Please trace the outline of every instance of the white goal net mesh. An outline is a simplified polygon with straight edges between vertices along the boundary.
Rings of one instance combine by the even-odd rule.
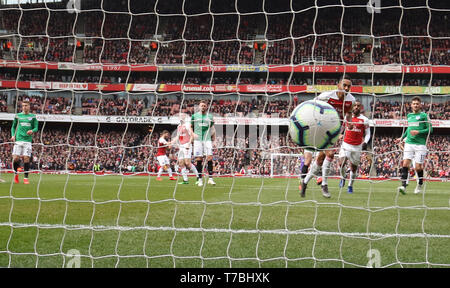
[[[363,0],[255,1],[227,0],[22,1],[2,0],[0,4],[0,179],[0,267],[441,267],[450,266],[449,141],[450,118],[449,113],[449,7],[446,1]],[[352,78],[352,94],[362,102],[365,114],[370,120],[372,136],[367,153],[363,153],[353,194],[340,187],[338,160],[333,161],[329,186],[331,199],[322,198],[320,187],[311,182],[305,199],[299,196],[299,179],[304,151],[292,142],[288,135],[289,114],[299,104],[335,87],[342,74]],[[164,130],[175,132],[181,112],[190,116],[197,112],[200,100],[207,100],[207,112],[214,116],[215,136],[211,160],[204,159],[199,172],[204,173],[203,186],[194,185],[196,173],[189,171],[189,184],[183,184],[181,170],[177,164],[179,146],[175,144],[166,150],[170,165],[159,176],[158,141]],[[425,184],[423,193],[413,194],[417,178],[412,170],[406,196],[397,192],[402,151],[394,142],[406,129],[406,115],[411,112],[411,97],[420,94],[434,130],[427,138],[428,155],[425,161]],[[26,99],[30,102],[31,113],[37,114],[38,128],[33,137],[29,171],[22,158],[18,172],[19,183],[14,182],[12,126]],[[31,184],[22,183],[26,173]]]

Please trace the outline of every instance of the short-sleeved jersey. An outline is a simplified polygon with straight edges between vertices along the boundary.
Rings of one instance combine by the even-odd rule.
[[[426,145],[426,141],[429,135],[433,130],[427,114],[423,112],[417,113],[410,113],[407,115],[408,127],[402,136],[402,138],[406,138],[405,143],[411,144],[422,145]],[[420,132],[414,136],[409,133],[413,130],[416,130]]]
[[[340,100],[337,94],[336,95],[337,90],[332,90],[334,91],[327,91],[322,93],[314,99],[320,100],[326,102],[335,108],[339,115],[340,115],[341,119],[344,119],[345,115],[346,114],[351,112],[351,109],[355,101],[355,99],[353,95],[349,93],[346,93],[343,100]]]
[[[190,143],[191,141],[191,136],[189,128],[186,124],[180,124],[177,129],[178,136],[178,140],[180,145],[184,145]]]
[[[157,156],[161,156],[166,155],[166,150],[168,145],[168,141],[165,138],[161,137],[158,142]]]
[[[11,137],[15,137],[15,141],[30,142],[31,144],[33,136],[26,133],[31,129],[35,134],[38,130],[38,122],[35,114],[24,114],[23,112],[16,114],[11,129]]]
[[[348,144],[356,146],[362,144],[364,140],[365,136],[366,129],[370,129],[369,126],[369,119],[362,115],[357,116],[359,117],[352,117],[352,129],[347,128],[345,131],[344,139],[343,141]]]
[[[211,141],[211,130],[214,124],[213,117],[211,114],[203,114],[200,112],[197,113],[193,114],[191,118],[191,123],[194,133],[199,136],[197,137],[199,138],[195,140],[204,141]]]

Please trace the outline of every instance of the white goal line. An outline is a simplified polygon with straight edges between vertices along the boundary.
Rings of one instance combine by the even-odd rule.
[[[273,230],[245,229],[208,228],[182,227],[174,227],[162,226],[158,227],[148,226],[117,226],[95,225],[67,225],[59,224],[27,223],[20,223],[5,222],[0,223],[0,227],[23,228],[57,229],[74,230],[110,231],[110,230],[122,232],[125,231],[137,231],[141,230],[146,231],[162,231],[185,232],[227,233],[238,234],[263,234],[294,235],[317,236],[338,236],[359,238],[363,238],[371,240],[377,240],[387,238],[445,238],[450,239],[450,235],[433,234],[423,233],[413,233],[409,234],[399,233],[386,233],[368,232],[364,233],[360,232],[349,232],[321,231],[313,228],[307,229],[297,230],[277,229]]]

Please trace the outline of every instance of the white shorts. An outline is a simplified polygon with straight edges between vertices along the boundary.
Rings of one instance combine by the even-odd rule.
[[[404,151],[403,160],[411,160],[419,164],[423,164],[428,153],[426,145],[422,145],[412,144],[405,143],[404,147]]]
[[[212,156],[213,154],[213,152],[212,141],[201,141],[195,140],[194,143],[194,155],[195,157]]]
[[[32,144],[33,143],[29,142],[18,141],[17,143],[16,141],[13,147],[13,151],[12,154],[18,156],[25,156],[30,157],[32,153]]]
[[[193,158],[192,157],[192,145],[188,144],[190,145],[180,145],[178,155],[178,160],[189,159]]]
[[[347,158],[353,165],[357,166],[360,164],[360,160],[362,149],[362,144],[358,145],[353,145],[343,142],[340,149],[339,154],[339,158]]]
[[[170,164],[169,158],[165,155],[160,155],[162,156],[157,156],[157,160],[158,160],[160,166],[163,167],[167,165],[171,165]]]

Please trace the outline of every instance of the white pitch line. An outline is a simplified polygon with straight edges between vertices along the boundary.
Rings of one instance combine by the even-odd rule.
[[[450,239],[450,235],[446,235],[422,233],[403,234],[401,233],[394,234],[390,233],[383,233],[371,232],[369,233],[353,232],[320,231],[315,229],[291,230],[281,229],[274,230],[242,229],[208,228],[203,228],[193,227],[189,228],[181,227],[171,227],[163,226],[159,227],[145,226],[127,226],[83,225],[73,225],[33,223],[21,223],[1,222],[0,227],[25,228],[57,229],[76,230],[110,231],[108,230],[119,231],[137,231],[141,230],[146,231],[163,231],[186,232],[228,233],[239,234],[269,234],[288,235],[337,236],[361,238],[377,238],[381,239],[386,238],[446,238]]]

